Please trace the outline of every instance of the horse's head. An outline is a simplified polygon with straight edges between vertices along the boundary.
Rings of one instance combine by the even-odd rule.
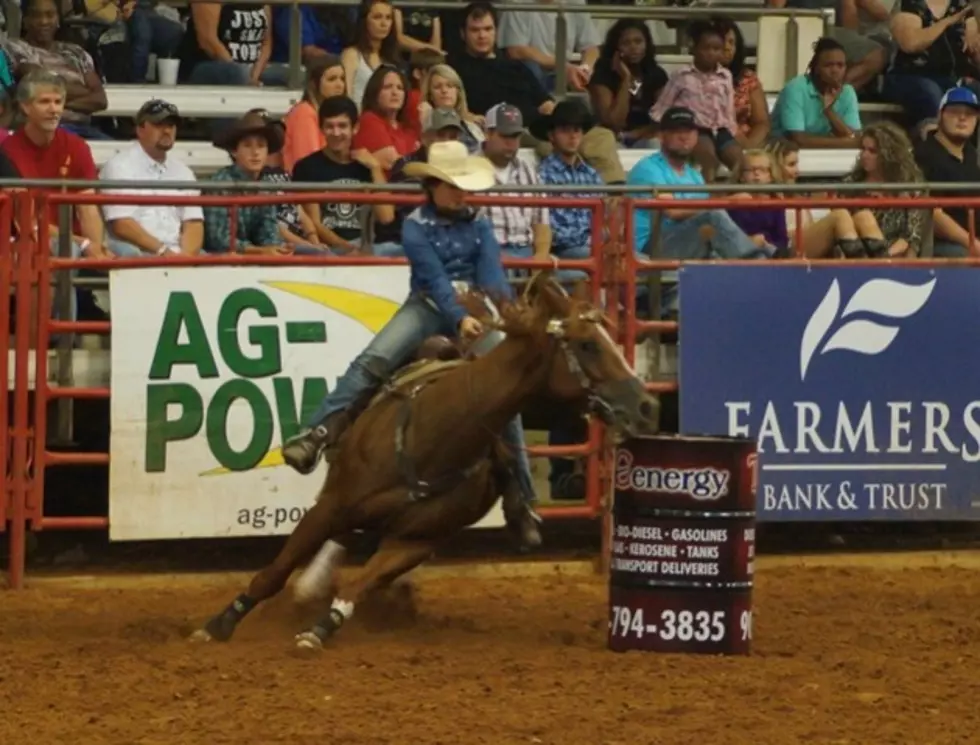
[[[657,432],[659,416],[659,401],[649,394],[604,327],[604,314],[586,299],[570,297],[551,277],[550,273],[540,273],[530,283],[525,293],[526,307],[523,322],[524,330],[554,348],[547,383],[548,393],[553,397],[570,400],[588,398],[591,410],[607,424],[631,436]]]

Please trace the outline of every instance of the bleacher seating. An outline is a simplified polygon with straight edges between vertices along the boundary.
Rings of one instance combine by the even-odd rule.
[[[302,98],[302,91],[278,88],[201,86],[186,85],[174,86],[148,85],[106,85],[108,108],[101,115],[119,117],[133,117],[142,105],[151,98],[161,98],[177,106],[182,116],[200,118],[236,117],[253,108],[266,108],[273,116],[284,116],[294,104]]]
[[[800,163],[802,177],[815,179],[838,177],[848,172],[852,167],[857,153],[855,149],[845,150],[805,150],[801,152]],[[230,159],[228,154],[206,142],[178,142],[171,152],[191,168],[199,177],[211,174],[230,163]],[[129,142],[97,141],[89,141],[97,166],[101,167],[109,158],[130,146]],[[654,151],[637,149],[619,150],[621,162],[627,171],[641,158]],[[522,158],[535,162],[536,158],[533,150],[523,149],[520,154]]]

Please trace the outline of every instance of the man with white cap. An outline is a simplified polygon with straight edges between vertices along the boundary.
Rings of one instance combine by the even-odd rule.
[[[409,298],[338,380],[335,389],[326,396],[307,429],[286,442],[282,450],[285,462],[302,474],[313,472],[322,454],[330,462],[341,436],[391,374],[411,359],[424,340],[437,334],[471,339],[483,335],[483,326],[456,300],[459,286],[476,287],[492,297],[513,297],[500,260],[500,251],[490,220],[468,204],[468,192],[487,190],[494,185],[494,167],[483,156],[470,156],[463,142],[435,142],[428,148],[428,161],[406,165],[406,176],[421,179],[427,201],[408,216],[403,225],[402,244],[411,269]],[[533,482],[525,449],[520,416],[509,423],[503,437],[518,455],[518,478],[525,505],[517,514],[507,514],[508,522],[516,529],[524,546],[533,547],[541,543],[537,516],[530,505],[534,500]],[[500,332],[489,332],[480,340],[481,353],[503,340]]]

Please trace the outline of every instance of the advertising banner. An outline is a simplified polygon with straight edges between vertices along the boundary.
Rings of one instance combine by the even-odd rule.
[[[158,539],[288,534],[313,502],[323,482],[327,466],[304,478],[282,463],[281,443],[297,431],[342,373],[408,296],[408,268],[403,266],[373,267],[260,268],[199,267],[112,271],[110,284],[112,314],[110,485],[110,537],[114,540]],[[478,526],[495,527],[504,524],[498,507]]]
[[[681,432],[685,433],[757,437],[759,475],[757,502],[759,520],[980,520],[980,387],[975,380],[980,361],[980,272],[961,268],[819,267],[753,264],[685,267],[680,273],[681,334],[679,356]]]

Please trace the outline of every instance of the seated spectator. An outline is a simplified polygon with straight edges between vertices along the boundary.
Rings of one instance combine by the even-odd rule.
[[[556,58],[556,33],[557,13],[551,12],[519,10],[519,0],[507,4],[501,16],[499,34],[500,47],[512,59],[519,60],[528,67],[545,90],[551,93],[554,89]],[[590,15],[586,13],[570,13],[565,15],[567,27],[566,60],[570,60],[574,54],[580,55],[580,62],[566,62],[566,75],[569,90],[584,91],[588,87],[598,55],[600,36]],[[585,5],[587,0],[568,0],[567,4]]]
[[[531,122],[540,115],[550,114],[556,104],[531,72],[519,61],[497,57],[495,53],[496,27],[496,11],[492,5],[481,0],[468,5],[464,11],[465,24],[463,30],[464,52],[449,61],[459,75],[467,95],[470,111],[481,116],[499,102],[506,102],[520,109],[524,121]],[[607,127],[595,126],[582,138],[581,153],[584,159],[597,170],[606,184],[621,184],[626,178],[619,156],[615,135]],[[524,145],[535,148],[540,158],[550,153],[550,144],[537,141],[527,134]]]
[[[656,50],[648,25],[640,19],[621,19],[610,27],[596,63],[589,90],[593,110],[599,113],[601,123],[615,133],[621,143],[627,147],[649,147],[656,131],[650,119],[650,111],[668,80],[668,75],[656,61]]]
[[[32,71],[46,71],[61,77],[66,90],[66,99],[61,117],[62,127],[87,139],[108,140],[108,136],[91,124],[91,115],[107,109],[106,93],[91,56],[79,46],[54,40],[60,25],[60,13],[55,0],[23,0],[22,40],[8,39],[3,42],[3,46],[13,65],[15,77],[21,79]]]
[[[861,136],[861,149],[852,172],[843,178],[845,183],[924,183],[924,178],[913,156],[912,144],[905,132],[893,122],[883,121],[866,127]],[[864,210],[857,210],[853,216],[865,249],[858,257],[881,258],[917,257],[921,251],[924,217],[924,210],[897,208],[872,208]],[[871,190],[868,195],[895,198],[915,197],[918,193],[902,192],[885,194]],[[877,230],[871,230],[870,219]],[[869,212],[870,218],[860,216]]]
[[[199,206],[149,205],[105,205],[103,212],[109,229],[108,246],[114,255],[128,257],[139,257],[178,254],[194,255],[199,253],[203,244],[203,212]],[[106,161],[99,176],[102,181],[132,181],[197,182],[191,169],[170,152],[175,144],[180,117],[177,107],[159,98],[145,102],[136,115],[136,143]],[[137,189],[105,190],[105,194],[198,196],[198,190]]]
[[[784,139],[778,139],[768,142],[765,149],[769,152],[772,159],[774,177],[775,183],[788,184],[796,184],[799,178],[800,168],[799,164],[800,148],[798,144],[790,140]],[[801,231],[814,221],[811,209],[786,209],[785,216],[790,248],[796,247],[798,240],[798,226]],[[792,194],[794,198],[800,195]]]
[[[423,49],[411,53],[408,66],[408,76],[409,90],[407,94],[407,116],[412,127],[421,132],[420,122],[425,117],[421,116],[420,107],[423,98],[421,88],[422,83],[431,68],[444,62],[444,57],[442,53],[431,49]]]
[[[734,105],[734,87],[731,73],[722,63],[724,35],[721,29],[708,21],[695,21],[690,25],[689,34],[693,42],[693,64],[674,72],[650,112],[651,119],[658,124],[666,111],[675,107],[682,107],[694,112],[699,132],[698,140],[692,155],[701,168],[705,181],[713,181],[720,161],[730,169],[734,167],[741,155],[741,147],[734,136],[738,129]]]
[[[348,37],[350,24],[345,14],[329,7],[303,3],[299,5],[300,21],[300,52],[302,64],[308,68],[327,55],[340,55]],[[290,41],[293,7],[288,5],[273,6],[272,17],[273,41],[272,58],[274,62],[287,64],[289,60]]]
[[[397,66],[399,62],[398,43],[393,20],[394,9],[389,0],[362,0],[359,11],[354,44],[343,50],[341,60],[345,70],[348,94],[361,112],[364,94],[369,81],[376,70],[383,65]]]
[[[329,97],[346,95],[346,84],[344,71],[339,59],[331,54],[318,57],[307,66],[307,82],[302,100],[295,104],[287,114],[283,122],[286,129],[284,146],[282,152],[282,163],[287,172],[291,172],[299,160],[314,152],[322,149],[325,145],[325,139],[319,123],[318,110],[322,101]]]
[[[92,56],[97,72],[106,84],[127,84],[137,82],[132,73],[133,55],[129,37],[128,24],[136,13],[136,0],[77,0],[62,4],[62,28],[58,36],[59,41],[75,43]],[[184,32],[181,26],[177,42]]]
[[[559,186],[602,186],[603,182],[597,171],[582,159],[579,150],[584,134],[595,125],[593,117],[584,104],[574,99],[568,99],[557,104],[551,115],[537,119],[532,126],[532,134],[539,139],[551,141],[553,152],[541,160],[538,167],[540,183]],[[592,255],[592,210],[585,208],[550,208],[549,215],[552,238],[551,253],[560,259],[586,259]],[[565,282],[588,279],[588,275],[580,270],[558,270],[558,280]],[[594,192],[585,190],[581,193],[567,194],[578,198],[594,196]]]
[[[423,8],[405,7],[394,9],[394,23],[397,42],[401,50],[409,55],[417,51],[427,50],[442,53],[442,31],[439,12]]]
[[[760,247],[737,226],[724,210],[690,210],[679,206],[681,200],[694,198],[705,199],[708,194],[701,192],[655,193],[656,197],[664,201],[664,208],[658,211],[660,241],[655,241],[651,210],[638,210],[635,215],[634,249],[639,253],[681,259],[702,259],[712,257],[734,259],[767,257],[772,253]],[[694,112],[682,107],[675,107],[664,112],[660,122],[661,150],[638,161],[628,175],[627,183],[636,187],[702,186],[705,182],[700,172],[692,166],[690,161],[699,137],[699,128]]]
[[[461,140],[472,154],[479,152],[486,137],[481,125],[485,117],[476,115],[469,111],[466,95],[461,80],[455,70],[448,65],[440,64],[431,68],[422,82],[422,99],[419,110],[423,115],[435,108],[445,108],[454,110],[459,116],[463,127]]]
[[[382,66],[375,71],[365,90],[360,121],[353,142],[353,148],[368,150],[381,165],[386,173],[398,159],[416,150],[419,145],[419,132],[410,126],[406,109],[406,78],[398,69],[388,66]]]
[[[845,54],[839,42],[824,36],[814,45],[814,54],[805,73],[788,81],[780,93],[772,113],[774,135],[794,140],[803,148],[850,148],[858,146],[861,125],[856,94],[852,86],[844,82],[845,66]]]
[[[899,0],[898,12],[893,15],[890,26],[897,47],[890,67],[885,76],[882,94],[886,99],[902,106],[911,124],[918,127],[935,117],[944,91],[957,85],[957,81],[962,75],[980,79],[977,64],[977,56],[980,51],[980,37],[969,0],[953,0],[935,10],[924,0]]]
[[[786,223],[786,212],[776,201],[770,209],[742,208],[729,208],[727,212],[735,224],[758,246],[770,249],[773,256],[788,256],[789,241]],[[777,183],[773,159],[769,152],[760,149],[746,150],[742,158],[732,173],[732,179],[735,183],[760,185]],[[772,195],[758,192],[752,192],[733,195],[732,199],[761,200],[773,202]]]
[[[525,133],[523,118],[517,107],[507,103],[502,103],[491,108],[486,115],[487,138],[483,146],[484,154],[494,167],[495,183],[499,186],[531,186],[540,183],[535,169],[526,161],[519,157],[520,140]],[[488,210],[496,238],[505,257],[518,258],[547,258],[551,251],[552,237],[548,208],[537,206],[526,207],[514,206],[490,206]]]
[[[204,248],[208,253],[225,253],[233,250],[240,253],[279,255],[292,253],[292,248],[280,237],[276,205],[250,205],[236,208],[237,231],[232,246],[231,221],[232,207],[218,206],[204,208],[205,232]],[[277,153],[282,147],[282,130],[256,114],[246,114],[214,139],[214,145],[229,152],[234,162],[214,174],[212,181],[254,182],[260,179],[270,153]]]
[[[735,115],[737,130],[733,133],[742,148],[760,148],[770,135],[771,127],[768,103],[760,81],[755,72],[745,64],[746,50],[743,36],[737,24],[727,17],[719,16],[711,20],[723,33],[724,44],[721,62],[729,71],[733,77]]]
[[[284,197],[284,201],[276,206],[280,236],[296,255],[308,255],[321,256],[328,252],[328,248],[319,241],[315,224],[305,211],[300,208],[294,199],[294,194],[277,189],[276,193]],[[291,181],[289,172],[284,169],[280,153],[269,153],[265,167],[262,171],[259,180],[277,185],[286,184]],[[284,122],[275,120],[266,109],[256,108],[246,113],[260,117],[267,123],[278,128],[284,142],[288,133]]]
[[[179,82],[203,85],[285,85],[286,74],[280,65],[269,68],[272,46],[272,30],[271,11],[270,7],[231,2],[198,2],[191,4],[189,21],[180,49]]]
[[[59,126],[66,99],[66,86],[61,76],[42,70],[33,70],[26,74],[18,86],[17,97],[24,124],[0,144],[0,150],[22,179],[96,180],[97,174],[90,148],[83,139]],[[94,205],[75,204],[72,210],[70,257],[88,256],[97,259],[112,258],[104,245],[103,223],[98,207]],[[46,218],[50,237],[48,246],[51,256],[60,255],[59,226],[59,204],[49,204]],[[38,225],[15,225],[20,231],[31,231],[39,240]],[[69,318],[75,318],[74,294],[68,313]]]
[[[830,29],[829,36],[842,45],[846,59],[846,72],[844,80],[860,91],[885,70],[892,48],[888,24],[895,0],[767,0],[766,4],[771,8],[831,9],[836,11],[837,27]]]
[[[980,184],[980,168],[977,150],[974,144],[980,107],[977,96],[971,89],[954,87],[945,94],[938,109],[938,129],[916,145],[915,156],[927,182]],[[971,236],[969,221],[971,209],[963,208],[938,208],[933,211],[934,241],[933,255],[940,258],[959,258],[971,255],[980,257],[980,241],[975,235]],[[965,197],[969,193],[932,190],[932,195],[939,197]]]
[[[154,0],[138,0],[127,22],[132,63],[130,78],[137,83],[145,82],[148,76],[150,54],[154,55],[158,58],[175,58],[184,34],[184,26],[156,12]]]
[[[394,165],[388,178],[389,183],[408,183],[415,180],[405,175],[405,167],[411,163],[423,163],[427,161],[428,149],[434,142],[461,141],[464,126],[457,112],[449,108],[430,110],[427,114],[421,137],[421,146],[415,151],[399,159]],[[383,256],[404,256],[401,242],[401,231],[404,220],[417,206],[413,205],[399,205],[394,207],[395,219],[389,224],[376,223],[371,254]]]
[[[351,151],[354,133],[358,123],[358,109],[348,97],[336,96],[324,100],[320,107],[319,115],[326,142],[325,148],[298,161],[293,173],[293,181],[303,183],[318,183],[335,189],[345,185],[366,183],[385,184],[385,172],[371,154],[364,150]],[[359,251],[363,236],[362,209],[358,205],[336,201],[329,198],[322,204],[305,204],[303,208],[315,224],[320,242],[339,254]],[[395,218],[395,211],[392,205],[377,204],[370,209],[373,217],[377,223],[391,223]]]

